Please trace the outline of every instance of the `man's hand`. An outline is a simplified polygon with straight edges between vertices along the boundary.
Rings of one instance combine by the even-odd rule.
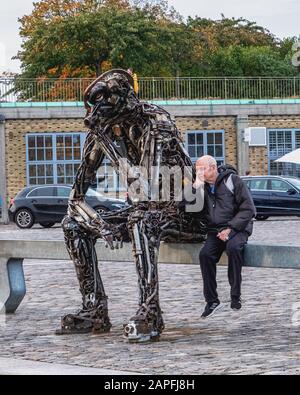
[[[193,185],[194,188],[197,189],[204,184],[205,180],[204,182],[204,176],[202,168],[196,168],[196,177],[195,181]]]
[[[227,229],[226,229],[222,231],[217,234],[217,237],[224,242],[227,242],[229,239],[229,235],[231,231],[231,229],[229,228]]]

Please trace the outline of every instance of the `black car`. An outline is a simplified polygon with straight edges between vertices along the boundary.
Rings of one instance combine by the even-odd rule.
[[[272,176],[247,176],[249,177],[241,177],[250,190],[252,195],[257,212],[256,220],[265,220],[270,216],[300,216],[300,179],[292,177]]]
[[[25,188],[17,194],[17,196],[11,201],[11,205],[9,209],[9,214],[10,220],[15,222],[19,228],[23,229],[32,227],[34,223],[38,223],[44,227],[48,228],[61,221],[67,212],[68,200],[71,190],[71,186],[67,185],[54,185],[50,186],[34,186]],[[86,202],[99,213],[125,207],[125,200],[108,198],[93,189],[89,189],[86,195]]]

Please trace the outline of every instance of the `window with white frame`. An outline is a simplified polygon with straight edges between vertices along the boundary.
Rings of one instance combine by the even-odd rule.
[[[194,162],[200,157],[204,155],[210,155],[214,157],[217,161],[218,165],[225,164],[225,151],[224,130],[205,131],[195,130],[189,130],[186,134],[186,148],[193,162]]]
[[[119,176],[112,166],[110,161],[106,158],[105,158],[98,170],[97,175],[97,189],[100,191],[106,192],[117,191],[126,191],[127,187],[123,185],[121,181]],[[104,181],[103,179],[104,176]]]
[[[268,150],[269,172],[270,175],[274,175],[291,176],[300,177],[300,165],[293,164],[291,163],[275,162],[275,160],[288,153],[300,147],[300,129],[268,129]]]
[[[72,184],[81,162],[81,155],[85,140],[86,133],[41,133],[35,134],[31,133],[26,135],[26,146],[27,158],[26,162],[27,172],[27,185],[60,184]],[[105,191],[109,191],[126,190],[120,186],[119,177],[112,167],[110,161],[105,158],[97,173],[98,177],[105,177],[104,182],[97,182],[99,188]]]
[[[27,170],[27,185],[55,184],[72,184],[78,168],[81,162],[81,152],[84,144],[86,133],[45,133],[33,134],[31,133],[26,135],[26,146],[27,158],[26,162]]]

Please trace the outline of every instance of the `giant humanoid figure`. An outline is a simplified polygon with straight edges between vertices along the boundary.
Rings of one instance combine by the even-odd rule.
[[[65,334],[92,332],[96,333],[109,332],[111,325],[108,314],[107,298],[98,268],[95,246],[97,239],[104,239],[111,248],[118,248],[123,241],[131,241],[138,275],[138,283],[140,295],[138,309],[124,327],[124,335],[129,341],[138,342],[158,340],[164,326],[159,300],[159,289],[157,264],[160,240],[171,241],[203,240],[204,229],[201,222],[197,221],[195,215],[187,214],[180,209],[172,187],[169,201],[157,201],[152,199],[150,192],[147,188],[148,199],[136,199],[132,205],[120,210],[102,214],[97,213],[85,202],[85,195],[90,185],[94,182],[97,171],[105,156],[109,158],[116,171],[120,173],[120,163],[125,157],[129,166],[141,166],[149,171],[148,179],[140,175],[139,182],[142,189],[144,184],[158,186],[161,190],[162,182],[158,172],[162,165],[168,168],[179,167],[182,171],[181,183],[185,183],[183,168],[190,168],[190,183],[194,180],[194,172],[190,158],[185,150],[177,129],[169,114],[163,109],[157,106],[141,102],[134,91],[132,76],[123,70],[117,69],[104,73],[87,88],[84,99],[87,112],[85,123],[89,130],[86,140],[81,164],[70,196],[68,214],[64,219],[62,224],[67,248],[75,267],[83,300],[83,308],[77,313],[68,315],[62,318],[61,329],[56,333]],[[134,174],[127,178],[128,187],[138,179]]]

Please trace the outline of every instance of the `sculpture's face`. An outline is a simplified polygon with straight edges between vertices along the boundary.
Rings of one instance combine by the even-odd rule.
[[[90,104],[94,105],[100,102],[107,105],[115,106],[118,102],[121,97],[125,98],[127,93],[130,89],[130,87],[126,80],[125,81],[117,76],[112,77],[105,81],[100,81],[96,83],[89,93],[89,97],[88,100]]]
[[[132,77],[128,73],[123,70],[112,70],[103,74],[88,87],[85,93],[85,103],[87,108],[90,108],[90,105],[94,106],[99,103],[104,106],[108,106],[112,108],[116,107],[120,102],[120,101],[124,102],[129,94],[133,92],[133,81]]]
[[[129,120],[135,112],[136,106],[139,101],[134,92],[133,85],[133,77],[124,70],[113,70],[103,74],[88,87],[84,95],[85,106],[88,111],[85,121],[86,126],[93,130],[100,125],[102,130],[105,126],[109,126],[116,139],[120,138],[124,133],[135,146],[141,135],[141,130],[130,122],[123,122]]]

